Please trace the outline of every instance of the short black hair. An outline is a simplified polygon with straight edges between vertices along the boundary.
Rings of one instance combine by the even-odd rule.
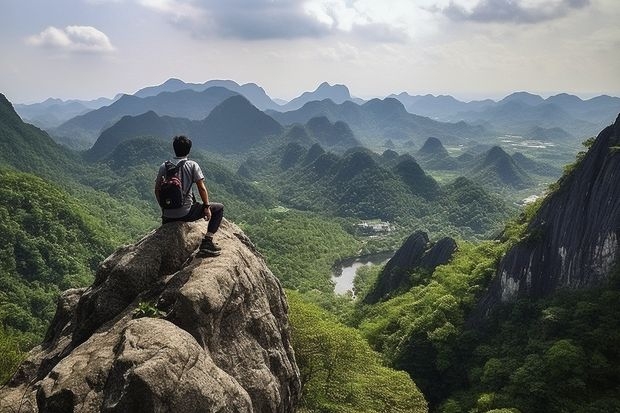
[[[187,137],[183,135],[173,137],[173,146],[175,154],[178,157],[186,156],[189,154],[192,144],[192,140]]]

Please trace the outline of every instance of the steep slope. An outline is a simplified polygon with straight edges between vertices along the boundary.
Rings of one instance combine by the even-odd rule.
[[[65,148],[56,143],[43,131],[31,125],[24,123],[14,110],[12,104],[6,99],[4,95],[0,94],[0,164],[10,165],[21,171],[56,177],[65,175],[65,171],[79,163],[78,157]]]
[[[608,127],[599,134],[590,150],[571,172],[560,180],[558,189],[544,200],[536,215],[528,225],[526,237],[511,249],[501,261],[496,278],[487,297],[482,302],[486,311],[501,301],[510,301],[520,297],[540,298],[560,289],[578,289],[601,285],[606,282],[612,269],[620,256],[619,244],[620,234],[620,187],[617,182],[620,171],[620,115],[614,125]]]
[[[431,275],[437,266],[445,264],[450,260],[457,247],[456,243],[452,238],[446,237],[432,244],[424,231],[417,231],[410,235],[385,266],[381,272],[375,284],[363,299],[364,304],[373,304],[393,297],[410,289],[413,285],[420,283]]]
[[[174,223],[160,228],[133,245],[122,247],[103,262],[90,289],[68,290],[60,301],[56,315],[43,344],[32,351],[28,359],[6,387],[0,390],[1,408],[26,412],[49,411],[118,412],[139,411],[230,412],[289,412],[295,410],[300,393],[300,378],[290,340],[287,303],[281,286],[258,255],[249,239],[233,224],[225,222],[217,238],[224,250],[218,258],[199,258],[193,256],[206,229],[206,223]]]

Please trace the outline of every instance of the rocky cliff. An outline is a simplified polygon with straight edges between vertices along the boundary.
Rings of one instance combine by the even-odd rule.
[[[407,239],[386,264],[373,287],[362,301],[367,304],[373,304],[391,297],[396,293],[408,290],[417,281],[411,277],[413,272],[418,272],[423,275],[430,276],[437,266],[445,264],[449,261],[457,248],[457,244],[452,238],[446,237],[433,244],[424,231],[417,231],[410,235]]]
[[[31,351],[10,382],[0,390],[0,411],[41,412],[293,412],[300,393],[300,378],[290,340],[287,303],[282,288],[248,239],[237,226],[225,221],[215,239],[223,248],[220,257],[204,258],[194,256],[206,228],[206,223],[172,223],[157,229],[133,245],[120,248],[102,263],[91,287],[66,291],[59,300],[57,312],[42,344]]]
[[[560,180],[557,190],[547,197],[527,228],[527,236],[507,252],[500,263],[497,276],[491,286],[489,294],[482,300],[482,311],[486,312],[500,301],[511,301],[520,297],[542,298],[560,289],[577,289],[603,285],[608,278],[613,266],[617,265],[620,254],[619,242],[620,236],[620,115],[614,124],[603,130],[580,162],[570,173]]]

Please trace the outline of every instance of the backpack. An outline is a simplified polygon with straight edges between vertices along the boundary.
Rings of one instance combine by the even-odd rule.
[[[170,161],[164,162],[165,172],[160,186],[159,199],[159,203],[162,209],[175,209],[183,206],[184,194],[182,190],[182,181],[179,172],[187,160],[182,160],[176,165]],[[189,190],[191,190],[191,185]]]

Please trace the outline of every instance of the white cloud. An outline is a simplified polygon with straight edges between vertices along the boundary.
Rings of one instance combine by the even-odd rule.
[[[115,48],[106,34],[91,26],[68,26],[63,29],[60,29],[53,26],[50,26],[38,34],[27,38],[27,43],[39,47],[64,50],[64,51],[80,53],[106,53],[113,52]]]

